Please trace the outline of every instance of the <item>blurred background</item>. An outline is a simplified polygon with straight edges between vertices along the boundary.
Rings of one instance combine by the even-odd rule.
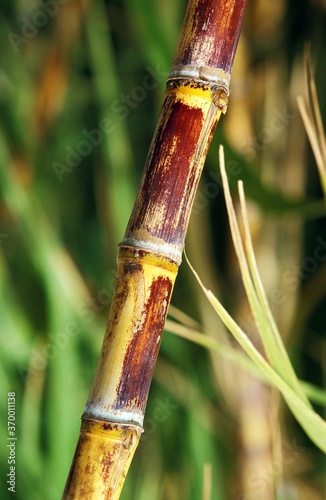
[[[185,0],[88,0],[1,1],[0,108],[0,366],[1,498],[12,498],[6,483],[8,470],[7,392],[16,393],[16,499],[60,499],[79,434],[80,419],[97,363],[114,284],[117,248],[130,214],[162,100],[165,84],[186,7]],[[211,147],[191,219],[186,246],[189,258],[208,288],[212,290],[255,342],[256,336],[231,244],[216,152],[220,143],[225,146],[227,171],[233,192],[239,179],[244,181],[256,254],[271,307],[299,377],[321,387],[325,384],[326,262],[325,206],[316,165],[298,109],[297,95],[305,95],[304,46],[308,41],[322,115],[325,123],[326,103],[326,5],[324,0],[250,0],[235,62],[228,113],[220,122]],[[325,499],[325,458],[300,429],[277,393],[223,358],[166,331],[152,384],[142,437],[122,494],[122,500],[254,499]],[[229,341],[229,337],[184,262],[180,268],[169,317],[179,324]],[[315,405],[315,410],[325,417],[325,408]]]

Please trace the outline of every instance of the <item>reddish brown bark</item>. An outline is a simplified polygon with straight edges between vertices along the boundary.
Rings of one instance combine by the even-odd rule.
[[[180,37],[178,46],[173,61],[172,67],[188,65],[198,67],[218,68],[230,74],[239,37],[246,5],[246,0],[193,0],[189,2]]]
[[[146,302],[141,313],[144,321],[135,332],[132,340],[128,346],[124,360],[122,376],[120,383],[117,389],[117,397],[115,403],[116,408],[127,408],[131,405],[134,412],[138,411],[140,414],[145,411],[151,380],[160,346],[162,338],[162,334],[169,301],[173,285],[168,278],[159,277],[152,282],[150,296]]]

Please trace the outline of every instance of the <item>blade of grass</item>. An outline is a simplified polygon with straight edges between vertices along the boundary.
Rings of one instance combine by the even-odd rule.
[[[299,109],[309,140],[317,165],[321,183],[325,199],[326,201],[326,141],[319,104],[315,82],[312,76],[311,67],[311,60],[308,46],[305,50],[305,62],[306,78],[308,94],[308,103],[306,104],[302,96],[297,96],[297,101]]]
[[[268,320],[267,322],[264,308],[266,305],[262,299],[257,293],[256,288],[259,284],[252,274],[246,256],[237,219],[233,205],[226,173],[224,159],[224,152],[222,146],[219,151],[220,159],[221,173],[224,192],[229,219],[231,233],[235,249],[238,259],[244,285],[250,305],[251,311],[259,330],[264,347],[266,355],[274,369],[280,374],[289,371],[288,376],[294,389],[298,388],[295,376],[288,367],[289,363],[285,361],[286,357],[284,354],[284,350],[280,348],[279,343],[275,343],[274,333]]]
[[[326,391],[321,388],[314,385],[305,381],[301,380],[300,383],[302,387],[310,401],[316,404],[326,407]]]
[[[313,121],[313,119],[308,109],[302,96],[298,96],[297,100],[300,113],[308,136],[310,144],[314,154],[318,169],[320,177],[322,187],[325,198],[326,196],[326,166],[325,166],[321,150],[320,151],[319,143],[315,127]]]
[[[239,183],[239,194],[244,232],[244,241],[247,260],[257,296],[257,297],[262,309],[264,318],[269,326],[269,331],[267,334],[274,340],[275,356],[277,356],[281,366],[281,372],[284,378],[289,381],[295,390],[299,391],[305,400],[305,396],[301,388],[285,347],[271,311],[259,273],[253,247],[249,225],[249,221],[243,185],[241,181]],[[265,332],[265,328],[260,331],[262,338]],[[233,203],[230,198],[228,204]]]
[[[208,350],[214,351],[226,359],[227,359],[262,381],[269,384],[271,382],[265,376],[264,374],[243,351],[238,351],[230,345],[221,342],[217,339],[206,333],[194,330],[186,326],[167,319],[165,325],[165,330],[200,346]],[[326,390],[316,386],[303,380],[298,380],[301,388],[311,402],[326,407]]]
[[[222,343],[212,336],[189,328],[167,319],[165,325],[165,330],[194,343],[208,350],[214,351],[237,365],[256,377],[257,377],[266,382],[267,380],[262,374],[261,372],[244,353],[233,348],[229,345]]]
[[[267,362],[248,337],[227,312],[215,296],[208,290],[204,286],[200,280],[197,273],[191,268],[210,302],[226,326],[233,334],[245,351],[263,372],[270,382],[280,390],[292,412],[310,437],[321,449],[326,450],[326,423],[313,411],[300,386],[292,366],[289,360],[273,318],[271,320],[271,314],[259,275],[253,251],[248,222],[244,197],[242,192],[242,211],[244,222],[247,227],[245,231],[247,255],[249,253],[250,264],[248,263],[230,192],[225,168],[223,147],[220,147],[220,165],[225,196],[231,232],[241,271],[243,281],[252,312],[267,355]]]
[[[322,121],[315,82],[312,76],[311,65],[311,58],[309,44],[305,48],[305,64],[307,85],[309,98],[309,105],[313,115],[315,123],[321,151],[323,158],[326,159],[326,139]]]
[[[270,384],[277,388],[281,392],[285,399],[293,414],[312,441],[323,451],[326,452],[326,422],[315,412],[311,408],[273,368],[255,347],[244,331],[239,326],[222,305],[218,299],[204,286],[195,270],[187,259],[188,264],[209,301],[225,325],[266,378]]]
[[[188,327],[196,330],[200,329],[200,324],[188,315],[171,304],[170,303],[168,314],[170,316],[184,325],[188,326]]]

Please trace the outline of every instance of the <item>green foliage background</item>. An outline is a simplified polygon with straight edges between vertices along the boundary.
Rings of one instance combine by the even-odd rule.
[[[7,488],[7,392],[16,392],[16,499],[59,499],[71,462],[79,430],[79,421],[97,362],[114,284],[116,252],[131,210],[162,99],[165,83],[185,10],[185,1],[115,0],[22,2],[17,0],[1,5],[0,106],[0,345],[1,415],[0,428],[1,498],[11,498]],[[212,463],[213,499],[246,498],[238,490],[239,449],[237,420],[218,388],[209,353],[166,332],[150,395],[145,422],[145,432],[125,485],[121,499],[201,499],[204,463]],[[270,155],[270,167],[283,160],[273,158],[269,142],[253,162],[231,143],[222,118],[208,157],[197,212],[204,212],[207,226],[191,238],[193,246],[188,252],[195,264],[208,258],[195,243],[202,239],[207,241],[212,276],[218,276],[219,296],[233,314],[235,286],[232,276],[226,214],[220,185],[204,193],[212,171],[218,173],[217,146],[224,143],[228,160],[236,161],[240,172],[230,179],[232,185],[241,176],[247,193],[263,215],[264,221],[290,220],[295,215],[303,225],[302,237],[297,240],[302,261],[315,253],[317,237],[326,242],[325,212],[314,160],[307,146],[304,160],[307,182],[301,196],[289,196],[280,186],[269,185],[259,172],[261,155]],[[284,12],[274,34],[265,38],[255,32],[255,7],[250,1],[244,31],[248,62],[248,89],[258,67],[283,65],[286,90],[306,40],[310,40],[320,104],[325,119],[326,74],[323,56],[326,44],[326,13],[323,1],[278,1]],[[321,259],[306,279],[302,272],[289,343],[290,354],[300,377],[321,386],[325,379],[325,330],[326,282],[325,263]],[[285,410],[282,425],[289,441],[300,449],[288,482],[299,492],[310,492],[312,498],[322,498],[324,459]],[[186,264],[181,265],[172,303],[209,329],[215,327]],[[253,123],[258,137],[263,115],[259,100],[254,101]],[[282,482],[276,473],[269,472],[259,484]],[[196,234],[199,223],[194,213],[191,234]],[[279,498],[296,498],[284,490],[279,490]]]

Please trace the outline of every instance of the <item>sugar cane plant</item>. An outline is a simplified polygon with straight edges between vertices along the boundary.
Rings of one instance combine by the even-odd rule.
[[[119,498],[126,474],[140,438],[149,389],[161,341],[165,319],[174,283],[180,263],[191,209],[210,141],[221,114],[226,112],[231,71],[247,0],[190,0],[178,44],[169,75],[162,109],[147,160],[137,199],[119,250],[117,278],[106,332],[96,374],[82,418],[80,435],[63,498]]]

